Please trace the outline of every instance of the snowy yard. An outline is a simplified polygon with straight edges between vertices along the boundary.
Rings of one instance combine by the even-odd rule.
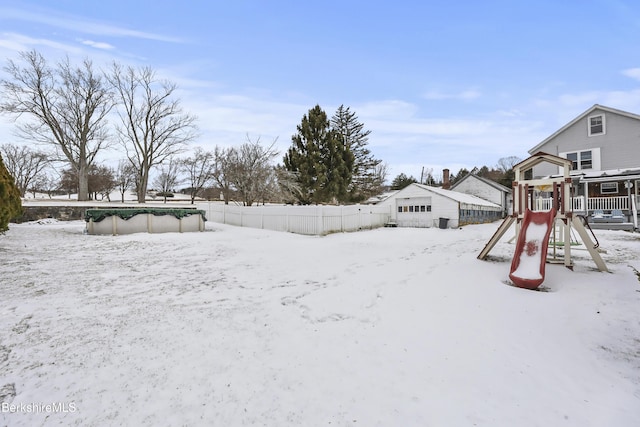
[[[492,251],[488,263],[475,258],[500,223],[467,226],[459,230],[383,228],[371,231],[314,237],[212,224],[203,233],[85,236],[83,221],[16,224],[0,240],[0,426],[200,425],[229,426],[639,426],[640,414],[640,233],[597,231],[609,273],[598,272],[586,251],[574,249],[574,272],[559,265],[547,265],[544,293],[506,286],[514,245],[505,237]]]

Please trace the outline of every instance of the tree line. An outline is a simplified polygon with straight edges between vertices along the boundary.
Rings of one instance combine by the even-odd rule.
[[[88,58],[79,65],[72,65],[68,58],[52,65],[37,51],[21,52],[19,61],[9,60],[4,68],[7,78],[0,80],[0,113],[15,117],[18,136],[34,144],[42,144],[52,148],[51,158],[66,161],[78,178],[78,201],[89,200],[89,173],[97,163],[99,153],[118,140],[124,148],[127,160],[135,170],[138,185],[136,189],[139,202],[144,202],[151,169],[183,150],[185,145],[196,137],[195,116],[183,111],[178,100],[174,98],[176,84],[158,78],[150,67],[126,67],[114,62],[108,71],[99,71]],[[118,119],[114,128],[109,128],[107,119],[113,112]]]
[[[280,154],[275,148],[276,140],[265,145],[259,138],[230,147],[215,147],[211,152],[197,147],[186,156],[188,145],[199,136],[195,116],[183,110],[175,95],[177,86],[172,82],[158,78],[150,67],[135,68],[114,62],[105,70],[98,70],[88,58],[74,66],[68,58],[52,65],[37,51],[21,52],[19,60],[8,60],[4,70],[7,77],[0,81],[0,113],[14,117],[18,136],[32,144],[25,146],[2,144],[0,148],[7,170],[14,178],[19,194],[24,197],[28,191],[78,193],[78,200],[107,197],[117,189],[123,202],[126,191],[134,190],[139,203],[145,202],[150,187],[155,188],[154,196],[166,199],[181,185],[193,202],[197,197],[222,198],[227,204],[231,200],[247,205],[266,201],[306,204],[319,203],[354,203],[361,202],[385,190],[388,171],[387,165],[373,155],[368,146],[370,133],[349,107],[341,105],[330,117],[318,104],[304,114],[280,163],[276,163]],[[99,153],[117,144],[125,155],[116,168],[99,164]],[[484,167],[473,172],[506,183],[509,177],[507,168],[493,170]],[[418,180],[401,173],[392,182],[392,188],[398,189]],[[419,181],[433,185],[439,185],[429,170]],[[453,183],[469,171],[462,170],[451,177]],[[111,127],[106,118],[115,118],[115,124]],[[152,181],[152,170],[158,175]]]
[[[220,189],[226,202],[232,194],[239,196],[242,203],[248,205],[271,198],[300,203],[355,202],[364,200],[379,189],[386,177],[386,167],[373,157],[367,146],[369,134],[348,107],[341,106],[330,121],[318,105],[308,112],[292,139],[292,148],[284,155],[283,164],[272,165],[278,154],[273,144],[263,146],[258,139],[230,148],[216,148],[211,153],[196,149],[191,157],[177,158],[198,135],[195,116],[184,111],[175,95],[176,85],[170,81],[158,79],[150,67],[126,67],[114,61],[106,72],[98,70],[89,58],[74,66],[67,58],[53,65],[35,50],[21,53],[19,60],[9,60],[4,68],[7,77],[0,81],[0,113],[14,117],[18,136],[36,146],[50,147],[48,152],[4,143],[2,150],[22,195],[30,189],[59,190],[64,189],[76,191],[81,202],[128,183],[135,189],[138,202],[144,202],[150,184],[158,184],[163,192],[178,183],[176,176],[180,171],[184,174],[193,198],[214,182]],[[124,149],[125,157],[116,170],[98,164],[99,153],[117,143]],[[47,166],[61,160],[69,166],[59,173],[57,179],[46,173]],[[159,181],[149,182],[153,169],[159,169]],[[108,117],[117,117],[117,123],[110,128]]]
[[[457,173],[451,173],[449,177],[449,184],[453,185],[460,181],[467,175],[472,174],[491,180],[504,186],[510,189],[515,178],[513,167],[522,160],[516,156],[509,156],[499,159],[497,165],[491,168],[487,166],[475,167],[470,171],[465,168],[460,169]],[[400,190],[413,183],[420,183],[435,186],[443,186],[443,179],[436,179],[433,175],[433,170],[423,171],[423,175],[420,180],[412,176],[401,173],[394,178],[391,183],[390,189],[395,190]]]

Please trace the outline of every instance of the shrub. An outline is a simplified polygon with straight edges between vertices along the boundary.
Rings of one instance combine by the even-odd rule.
[[[16,218],[22,214],[22,209],[20,193],[15,184],[14,179],[9,173],[4,164],[1,155],[0,158],[0,233],[7,230],[10,220]]]

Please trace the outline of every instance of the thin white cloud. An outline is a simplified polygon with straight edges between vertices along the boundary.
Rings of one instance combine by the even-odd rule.
[[[15,33],[2,33],[0,36],[0,47],[2,47],[12,51],[25,51],[33,49],[35,47],[45,47],[63,51],[69,53],[81,54],[82,50],[80,47],[47,39],[39,38],[34,38]]]
[[[84,18],[85,17],[57,13],[50,10],[36,12],[13,8],[0,8],[0,15],[4,19],[9,19],[20,20],[33,23],[42,24],[88,34],[117,37],[128,37],[174,43],[184,43],[182,39],[175,37],[135,30],[107,24]]]
[[[114,46],[110,44],[103,42],[98,42],[91,40],[80,40],[81,43],[85,45],[90,46],[97,49],[110,50],[114,49]]]
[[[640,80],[640,68],[630,68],[632,69],[627,69],[622,71],[622,74],[628,77],[632,78],[636,80]]]

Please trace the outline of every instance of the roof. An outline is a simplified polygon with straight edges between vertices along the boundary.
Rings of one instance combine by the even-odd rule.
[[[471,173],[466,175],[461,179],[454,184],[451,188],[452,190],[467,179],[471,177],[474,177],[484,183],[496,189],[507,193],[511,193],[511,189],[501,184],[484,177],[479,176]]]
[[[567,129],[572,126],[576,123],[592,113],[596,110],[599,110],[627,117],[638,120],[640,120],[640,115],[635,114],[628,112],[604,106],[598,104],[594,104],[593,106],[568,123],[564,126],[528,151],[531,155],[532,154],[538,151],[548,142]]]
[[[624,169],[598,170],[583,170],[571,171],[570,176],[576,178],[580,178],[580,181],[585,182],[605,182],[610,181],[631,180],[640,179],[640,168],[628,168]],[[552,178],[558,175],[551,175]]]
[[[550,163],[557,166],[564,167],[565,165],[571,167],[572,161],[562,157],[539,151],[539,152],[513,166],[514,171],[520,170],[525,171],[541,163]]]
[[[439,187],[434,187],[421,184],[413,183],[412,186],[416,186],[427,191],[429,191],[458,202],[470,205],[477,205],[481,206],[494,207],[501,209],[503,208],[496,204],[475,196],[463,193],[450,190],[443,189]]]
[[[376,204],[387,199],[392,196],[400,190],[394,190],[392,191],[387,192],[377,195],[373,196],[366,200],[364,203],[369,204]]]

